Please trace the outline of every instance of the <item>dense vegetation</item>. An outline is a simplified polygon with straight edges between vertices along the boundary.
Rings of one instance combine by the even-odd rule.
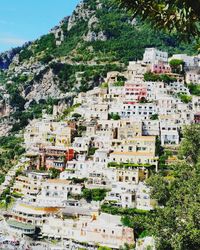
[[[105,8],[98,10],[96,16],[100,19],[100,23],[98,25],[94,30],[95,31],[103,30],[109,39],[106,42],[102,41],[92,42],[91,44],[96,52],[104,51],[108,53],[112,52],[116,59],[125,62],[132,60],[141,59],[145,48],[148,47],[157,47],[166,50],[170,52],[170,54],[175,52],[184,50],[190,53],[192,53],[193,48],[192,47],[178,41],[176,35],[167,35],[162,32],[154,30],[151,26],[138,20],[135,24],[131,25],[132,18],[131,13],[125,12],[119,9],[114,5],[112,5],[112,12],[109,8]]]
[[[32,58],[30,57],[35,57],[40,55],[40,60],[45,62],[45,58],[46,58],[51,55],[56,47],[56,43],[55,38],[53,34],[49,34],[43,36],[39,39],[32,45],[29,47],[27,47],[23,50],[22,51],[19,56],[19,61],[21,62],[25,60]]]
[[[1,166],[0,173],[0,182],[1,184],[4,180],[4,176],[8,171],[17,161],[21,155],[25,152],[23,146],[22,147],[23,140],[19,137],[12,136],[9,136],[5,137],[0,137],[0,168]]]
[[[184,61],[179,59],[172,59],[169,63],[173,73],[175,73],[179,74],[183,73],[184,65]]]
[[[25,110],[18,110],[12,114],[12,119],[13,117],[16,121],[13,126],[11,130],[11,132],[17,132],[21,130],[27,126],[31,120],[35,119],[42,118],[43,110],[45,110],[46,114],[52,114],[53,110],[53,105],[57,103],[57,101],[56,99],[54,100],[50,98],[46,99],[48,100],[40,100],[40,103],[32,102],[29,108]]]
[[[49,66],[53,69],[54,74],[57,76],[59,83],[59,87],[63,92],[70,91],[85,92],[89,90],[95,86],[98,86],[109,71],[120,71],[123,69],[122,68],[115,64],[110,64],[93,66],[83,65],[74,65],[58,63],[53,63]],[[76,80],[77,75],[78,73],[78,78],[80,78],[80,86],[76,83],[77,79]]]

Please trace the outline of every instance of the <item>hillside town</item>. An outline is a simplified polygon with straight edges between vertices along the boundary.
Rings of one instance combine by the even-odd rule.
[[[146,48],[142,61],[130,61],[125,72],[110,71],[100,86],[88,91],[77,94],[73,101],[73,106],[54,105],[53,114],[49,115],[43,110],[43,119],[33,119],[24,131],[24,146],[26,151],[16,166],[9,171],[0,189],[1,194],[9,188],[13,200],[11,205],[1,213],[0,229],[5,238],[0,240],[0,244],[4,244],[6,237],[20,245],[17,249],[96,249],[100,246],[104,246],[114,249],[122,249],[125,245],[136,246],[136,250],[156,249],[153,237],[136,238],[133,228],[123,225],[120,215],[108,213],[108,209],[132,209],[136,211],[153,211],[158,205],[158,201],[151,196],[151,189],[146,182],[151,174],[159,171],[160,163],[160,147],[171,152],[166,160],[166,164],[178,161],[177,150],[182,139],[182,130],[185,125],[200,123],[200,98],[190,91],[200,85],[200,56],[190,56],[183,54],[175,54],[169,59],[168,53],[152,48]],[[29,244],[34,237],[40,244],[38,248]]]

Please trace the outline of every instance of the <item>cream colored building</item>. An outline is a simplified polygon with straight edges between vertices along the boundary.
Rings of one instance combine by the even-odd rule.
[[[42,119],[44,120],[39,121],[37,120],[33,120],[30,125],[27,126],[24,135],[24,141],[27,149],[37,148],[39,145],[48,146],[63,146],[65,147],[70,145],[73,136],[74,130],[74,129],[69,126],[66,122],[58,122]]]
[[[54,218],[49,218],[49,221],[43,225],[42,232],[44,236],[56,238],[69,239],[80,242],[86,242],[89,244],[96,246],[96,245],[107,246],[113,248],[118,249],[126,244],[134,244],[134,240],[133,229],[125,227],[121,224],[121,217],[113,215],[105,214],[101,214],[99,217],[95,218],[88,219],[88,217],[82,217],[77,220],[67,219],[63,220]]]
[[[142,134],[142,123],[138,121],[133,121],[123,120],[121,121],[120,122],[120,126],[118,127],[118,131],[117,138],[120,140],[125,140],[132,139],[136,136],[141,136]]]
[[[11,186],[11,192],[17,193],[22,195],[23,196],[34,196],[36,197],[37,195],[41,190],[42,183],[49,178],[49,174],[43,173],[31,172],[33,173],[28,173],[28,175],[27,176],[19,175],[16,179],[14,184],[12,188]]]

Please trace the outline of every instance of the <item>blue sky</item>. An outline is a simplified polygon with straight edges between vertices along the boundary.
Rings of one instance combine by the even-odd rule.
[[[53,27],[64,17],[71,14],[77,4],[81,0],[1,0],[0,7],[0,52],[5,51],[11,48],[22,45],[24,42],[33,40],[46,33]]]

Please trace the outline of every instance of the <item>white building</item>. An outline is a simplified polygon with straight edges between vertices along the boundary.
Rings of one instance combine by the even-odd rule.
[[[174,83],[169,83],[166,88],[167,88],[168,94],[172,95],[175,94],[183,94],[190,95],[189,89],[185,86],[183,82],[172,82]]]
[[[68,126],[67,122],[59,122],[46,118],[48,119],[37,120],[37,119],[32,121],[26,128],[24,135],[24,140],[27,150],[31,149],[37,150],[38,146],[42,145],[45,146],[61,146],[65,147],[69,145],[71,142],[73,133],[73,129],[69,126]]]
[[[86,159],[86,155],[80,155],[77,157],[78,158],[71,161],[68,161],[66,165],[66,169],[60,174],[60,179],[64,179],[66,180],[76,178],[81,178],[79,179],[88,178],[89,176],[89,172],[93,170],[93,162],[92,160],[88,160]]]
[[[150,194],[150,188],[145,185],[145,184],[141,182],[137,185],[136,192],[136,199],[137,209],[146,210],[153,210],[157,204],[157,202],[153,199],[151,199]]]
[[[160,125],[160,130],[161,136],[160,134],[161,140],[161,145],[178,145],[179,143],[179,133],[178,126],[169,121],[170,122],[166,122],[162,121]]]
[[[90,143],[90,138],[86,137],[76,137],[75,136],[74,141],[72,145],[73,149],[78,152],[88,152],[89,147]]]
[[[174,97],[169,95],[163,95],[158,97],[156,103],[157,103],[158,111],[159,115],[167,115],[172,114],[174,113],[174,109],[175,105],[178,101],[179,100]]]
[[[127,208],[135,208],[150,211],[148,210],[153,210],[157,204],[155,200],[150,198],[150,190],[146,185],[141,182],[137,184],[132,184],[129,182],[113,182],[112,186],[112,190],[108,193],[105,200],[109,203],[109,202],[113,203],[114,201],[114,206],[118,207]]]
[[[153,103],[142,103],[126,104],[124,103],[122,111],[120,113],[121,118],[129,118],[133,117],[139,120],[143,120],[150,119],[150,117],[158,112],[156,105]]]
[[[145,52],[143,56],[143,62],[149,64],[155,64],[159,62],[162,62],[167,63],[168,61],[168,54],[167,52],[163,52],[155,48],[147,48],[146,47]]]
[[[48,180],[42,184],[41,194],[37,196],[37,203],[40,204],[44,206],[44,205],[52,207],[64,207],[67,200],[69,194],[80,195],[82,191],[82,186],[78,184],[73,184],[69,181],[61,179],[50,179],[52,180]]]
[[[194,71],[190,71],[186,72],[186,81],[189,85],[191,83],[196,84],[200,84],[200,71],[198,70],[192,70]]]
[[[144,120],[142,123],[142,134],[145,136],[159,136],[160,132],[160,125],[159,120]]]
[[[118,207],[129,208],[134,208],[136,207],[135,194],[136,185],[130,185],[130,183],[128,182],[113,182],[111,191],[107,194],[105,201],[113,203],[114,201],[114,206]]]
[[[146,84],[147,88],[147,100],[149,101],[153,101],[157,100],[157,98],[163,95],[167,94],[167,88],[166,90],[164,82],[153,82],[147,81],[149,82],[143,82]]]
[[[189,56],[186,54],[174,54],[170,59],[169,57],[169,62],[174,59],[182,60],[185,64],[186,67],[194,67],[195,65],[195,61],[194,56]]]
[[[200,97],[198,96],[193,96],[192,99],[192,109],[196,112],[200,112]]]

